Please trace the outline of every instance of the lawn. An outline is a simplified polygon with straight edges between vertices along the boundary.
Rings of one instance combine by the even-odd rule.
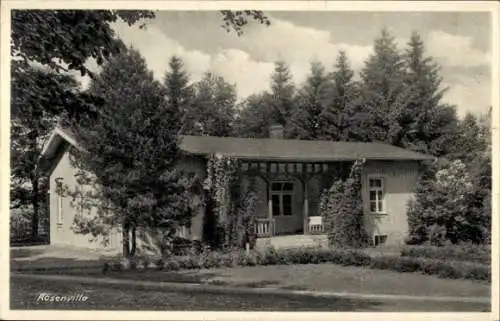
[[[106,275],[115,278],[170,282],[204,283],[222,285],[250,287],[268,287],[301,290],[340,292],[375,294],[393,294],[423,296],[490,297],[491,284],[485,282],[462,280],[441,279],[435,276],[423,275],[419,273],[399,273],[394,271],[369,269],[351,266],[347,267],[331,264],[309,264],[307,265],[282,265],[229,268],[174,271],[165,272],[154,270],[111,272]],[[77,275],[103,277],[102,272],[98,270],[85,269],[61,271],[57,274]],[[54,274],[53,270],[45,273]]]
[[[14,275],[11,279],[11,309],[54,309],[111,310],[160,310],[193,311],[333,311],[403,311],[407,312],[418,311],[457,311],[486,312],[490,309],[489,305],[473,303],[421,302],[417,301],[393,301],[359,300],[339,298],[289,297],[270,295],[234,295],[156,291],[138,286],[100,285],[93,286],[64,282],[24,279],[17,279]],[[84,294],[90,298],[85,302],[79,303],[55,303],[37,302],[36,298],[41,292],[62,295]]]

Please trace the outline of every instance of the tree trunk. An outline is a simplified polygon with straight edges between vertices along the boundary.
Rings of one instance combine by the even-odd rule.
[[[131,240],[131,244],[130,257],[133,257],[135,255],[136,249],[136,227],[134,226],[131,231],[132,233]]]
[[[39,191],[38,180],[36,175],[34,175],[31,180],[32,186],[33,187],[32,194],[32,201],[33,209],[32,222],[31,237],[32,241],[36,241],[38,238],[39,215],[40,204],[39,203]]]
[[[123,223],[122,229],[123,249],[123,257],[125,258],[129,258],[130,256],[130,249],[129,245],[130,241],[129,228],[129,224],[126,222]]]

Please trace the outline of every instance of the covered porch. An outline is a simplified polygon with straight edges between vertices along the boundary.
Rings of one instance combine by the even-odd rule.
[[[244,179],[252,182],[255,191],[258,197],[256,224],[257,238],[269,238],[277,236],[300,235],[320,235],[325,233],[323,221],[319,211],[320,196],[323,189],[328,187],[341,171],[349,167],[352,162],[327,162],[301,161],[294,162],[274,160],[241,160],[240,164]]]

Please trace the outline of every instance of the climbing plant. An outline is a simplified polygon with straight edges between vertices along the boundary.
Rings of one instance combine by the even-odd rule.
[[[209,236],[211,239],[204,240],[216,247],[227,246],[229,242],[228,237],[228,218],[234,206],[234,199],[238,197],[238,163],[236,159],[226,156],[218,154],[214,154],[209,157],[207,163],[207,176],[204,183],[206,202],[210,203],[210,209],[214,218],[209,226],[205,226],[205,229],[209,229],[212,233],[204,233]]]
[[[257,197],[255,191],[255,183],[252,177],[249,176],[248,185],[244,186],[241,186],[242,180],[238,180],[238,194],[234,194],[233,208],[229,214],[227,222],[227,232],[226,245],[230,248],[246,248],[247,244],[250,249],[254,248],[256,241],[256,224],[255,220],[257,207],[256,206]]]
[[[237,159],[226,156],[216,154],[209,157],[207,164],[207,176],[205,182],[205,203],[207,212],[205,216],[206,222],[204,228],[205,242],[214,247],[227,249],[236,248],[245,248],[248,244],[250,248],[254,248],[256,237],[255,229],[256,203],[255,182],[250,173],[248,173],[248,180],[244,180],[243,174],[241,170]]]
[[[330,188],[322,194],[320,202],[320,212],[323,217],[325,224],[325,229],[328,235],[329,242],[331,246],[343,248],[358,248],[366,246],[368,239],[364,224],[364,214],[361,190],[361,174],[363,169],[364,161],[355,161],[352,166],[348,177],[344,179],[340,178],[333,183]]]

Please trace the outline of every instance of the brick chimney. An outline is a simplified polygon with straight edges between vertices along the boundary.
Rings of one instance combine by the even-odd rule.
[[[270,134],[270,138],[275,139],[283,139],[283,125],[277,124],[273,125],[271,125],[269,129]]]

